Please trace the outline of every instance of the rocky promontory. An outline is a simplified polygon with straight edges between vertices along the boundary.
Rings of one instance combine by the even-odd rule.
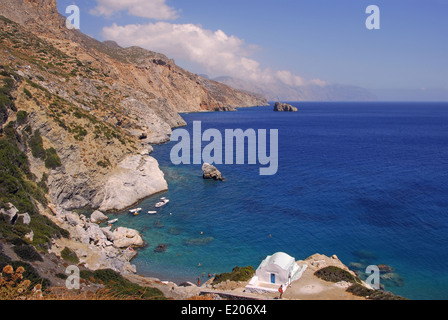
[[[147,155],[133,155],[127,157],[122,161],[107,176],[104,183],[104,194],[97,195],[103,199],[100,205],[100,211],[120,211],[125,209],[135,203],[153,194],[167,190],[168,186],[163,173],[159,168],[158,161]]]
[[[222,175],[220,171],[215,167],[214,166],[207,163],[204,163],[202,167],[203,173],[203,178],[207,180],[208,179],[210,179],[220,181],[225,181],[225,179]]]
[[[294,107],[291,105],[284,103],[277,102],[274,107],[274,111],[277,112],[296,112],[299,110],[295,107]]]

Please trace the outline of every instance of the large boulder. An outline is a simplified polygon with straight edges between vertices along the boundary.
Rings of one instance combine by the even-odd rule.
[[[113,231],[113,239],[114,239],[113,243],[115,247],[120,248],[137,247],[141,247],[145,244],[141,236],[138,231],[135,230],[122,227],[120,227]]]
[[[0,209],[0,213],[7,216],[7,220],[8,219],[10,223],[14,224],[18,217],[18,213],[19,211],[15,206],[10,203],[8,204],[10,208],[9,209],[5,209],[5,208]]]
[[[22,220],[23,224],[28,225],[31,223],[31,216],[27,213],[23,213],[25,214],[19,214],[19,217],[22,217]]]
[[[299,110],[295,107],[294,107],[291,105],[284,103],[277,102],[274,107],[274,111],[277,112],[296,112]]]
[[[101,212],[102,211],[97,210],[93,212],[90,218],[91,222],[94,223],[100,223],[105,221],[109,218]]]
[[[154,194],[168,190],[168,184],[164,178],[164,174],[160,169],[157,160],[147,155],[130,155],[120,162],[117,167],[110,172],[105,179],[104,188],[102,195],[101,205],[98,207],[102,212],[115,211],[120,211]]]
[[[221,181],[225,181],[225,179],[222,175],[220,171],[215,167],[214,166],[207,163],[204,163],[203,168],[202,166],[203,174],[203,178],[206,179],[211,179]]]
[[[94,243],[100,244],[104,242],[107,242],[108,240],[106,236],[99,226],[96,224],[91,223],[90,225],[89,223],[86,229],[86,232],[90,240],[96,242]]]
[[[83,224],[78,214],[77,213],[69,212],[65,214],[65,219],[70,226],[74,227],[79,226],[77,225],[83,226]]]

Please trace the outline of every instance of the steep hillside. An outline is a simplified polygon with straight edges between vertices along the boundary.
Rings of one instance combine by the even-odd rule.
[[[149,156],[152,149],[151,145],[168,141],[172,128],[186,125],[178,113],[207,110],[219,110],[266,104],[265,100],[193,74],[175,65],[174,61],[161,54],[135,47],[121,48],[112,42],[102,43],[75,30],[67,30],[63,16],[58,14],[55,0],[2,0],[0,11],[0,69],[3,79],[8,85],[7,101],[2,104],[0,111],[0,125],[13,127],[23,142],[20,147],[28,156],[32,173],[39,179],[47,176],[50,200],[57,208],[72,209],[88,206],[105,210],[120,210],[151,194],[165,190],[167,185],[155,159]],[[27,139],[34,139],[40,149],[52,152],[34,153]],[[45,166],[50,156],[57,159],[57,166]]]

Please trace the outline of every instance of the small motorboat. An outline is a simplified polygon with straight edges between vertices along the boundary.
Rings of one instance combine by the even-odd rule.
[[[156,203],[155,207],[158,208],[162,207],[169,203],[171,201],[165,198],[160,199],[163,201]]]
[[[143,208],[136,208],[138,209],[134,209],[130,210],[130,213],[134,214],[135,216],[138,215],[139,215],[139,214],[142,209]]]
[[[148,214],[152,215],[157,214],[157,211],[148,211]]]
[[[116,219],[108,221],[108,224],[111,225],[116,223],[117,221],[118,223],[118,219]]]

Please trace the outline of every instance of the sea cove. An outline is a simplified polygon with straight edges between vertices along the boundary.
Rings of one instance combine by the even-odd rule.
[[[446,248],[448,225],[446,173],[448,108],[446,104],[342,103],[295,103],[301,111],[292,116],[272,112],[272,107],[239,110],[235,113],[216,114],[212,113],[183,115],[190,131],[193,120],[201,120],[205,128],[228,129],[234,127],[271,128],[280,126],[279,137],[279,173],[272,177],[258,176],[258,166],[218,166],[228,180],[224,183],[202,180],[201,165],[186,165],[174,166],[170,161],[171,143],[156,147],[153,156],[158,159],[169,185],[169,190],[165,195],[172,201],[155,216],[117,216],[122,224],[141,231],[148,245],[133,262],[140,273],[181,282],[187,280],[195,282],[198,276],[206,281],[208,273],[228,272],[235,266],[257,265],[269,254],[280,251],[287,252],[297,259],[303,259],[317,252],[331,256],[335,253],[346,265],[361,266],[372,264],[384,264],[392,266],[398,276],[394,279],[382,279],[382,283],[392,292],[411,298],[422,299],[447,297],[445,286],[448,282],[448,252]],[[146,210],[152,210],[160,195],[144,200],[141,206]],[[167,243],[167,252],[160,254],[153,251],[159,243]]]

